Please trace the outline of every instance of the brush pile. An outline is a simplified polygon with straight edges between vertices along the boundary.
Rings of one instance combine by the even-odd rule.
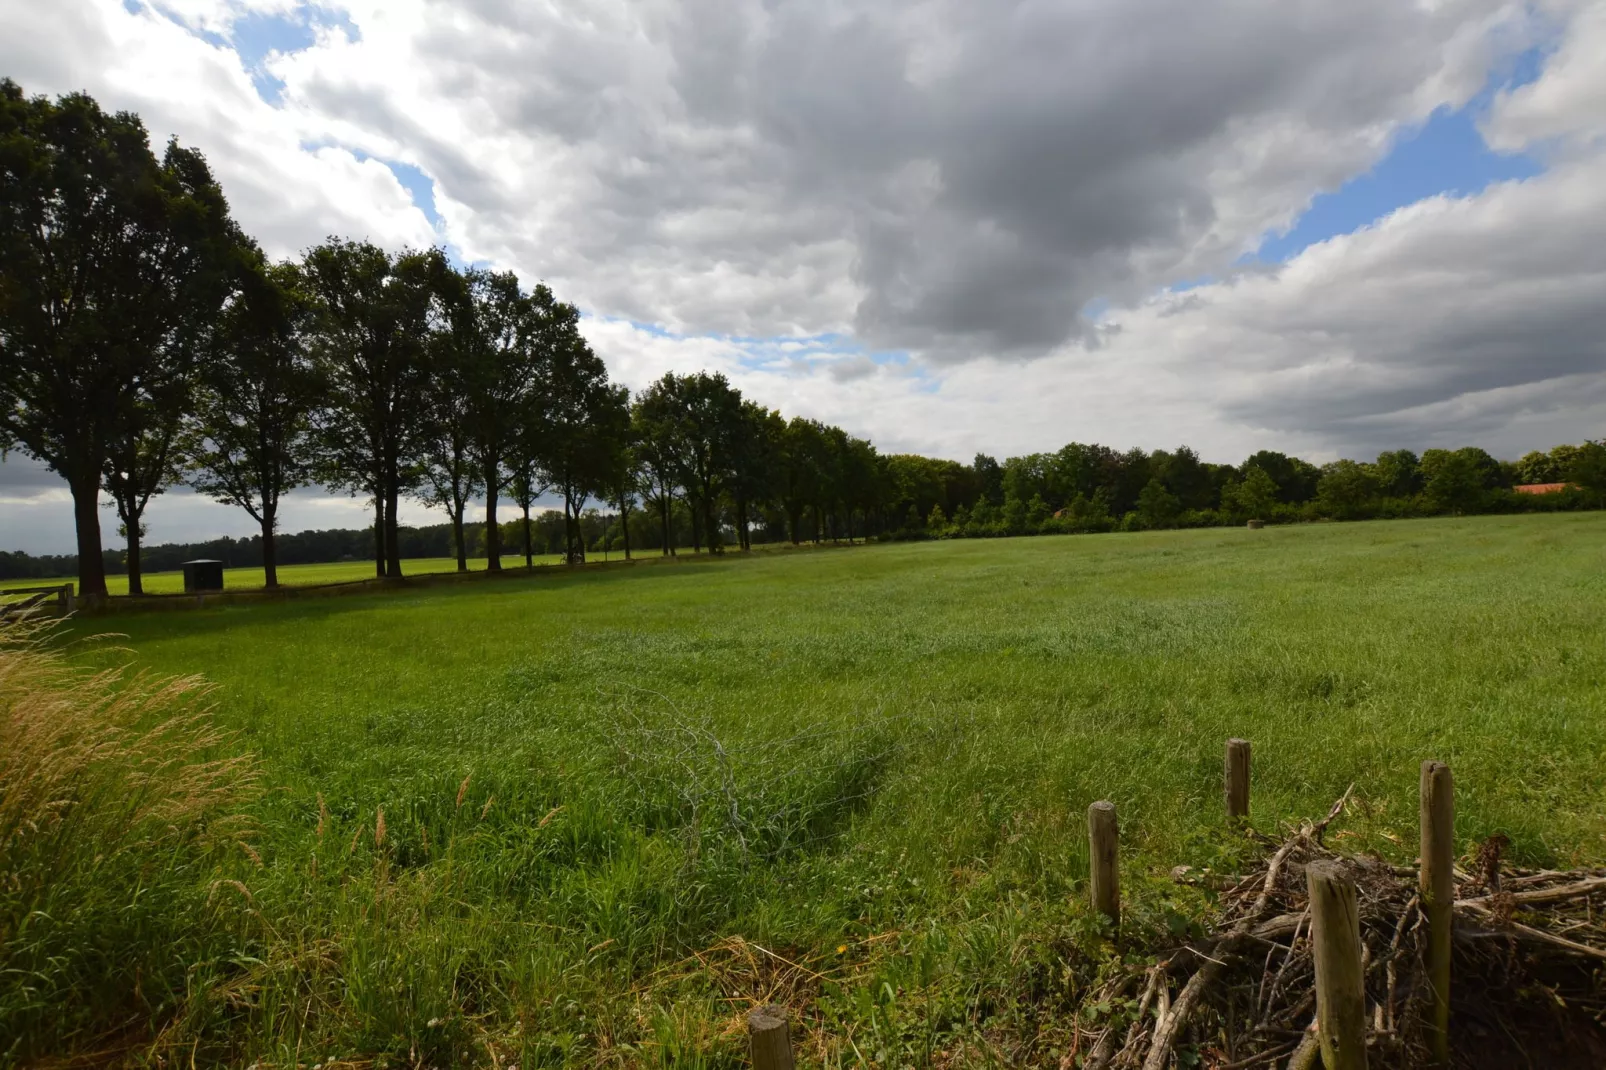
[[[1308,823],[1281,842],[1261,838],[1268,851],[1256,869],[1221,890],[1221,919],[1211,935],[1172,949],[1150,966],[1135,966],[1111,979],[1093,1002],[1118,1010],[1096,1025],[1079,1025],[1085,1070],[1159,1070],[1177,1064],[1227,1070],[1255,1067],[1313,1068],[1321,1065],[1314,1032],[1315,994],[1305,867],[1320,858],[1340,861],[1354,878],[1358,894],[1369,1027],[1368,1048],[1372,1067],[1432,1066],[1421,1023],[1429,997],[1425,968],[1428,932],[1417,891],[1417,871],[1375,859],[1340,855],[1323,846],[1324,830],[1344,809],[1347,795],[1320,822]],[[1485,841],[1467,872],[1457,869],[1451,1020],[1452,1064],[1458,1067],[1606,1067],[1606,870],[1561,872],[1501,869],[1504,836]],[[1173,875],[1181,881],[1201,880],[1184,868]]]

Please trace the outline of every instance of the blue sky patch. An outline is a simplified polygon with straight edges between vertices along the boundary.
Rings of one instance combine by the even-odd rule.
[[[242,12],[231,23],[227,35],[192,25],[176,12],[159,2],[147,4],[139,0],[123,0],[124,10],[137,15],[149,8],[198,38],[218,48],[230,49],[237,54],[263,100],[276,106],[280,101],[285,86],[266,69],[266,60],[274,53],[289,54],[310,48],[315,44],[319,30],[335,28],[342,30],[350,41],[360,40],[360,31],[345,12],[315,4],[301,4],[289,14],[269,14],[253,11]]]
[[[1497,182],[1535,177],[1544,170],[1540,163],[1527,155],[1509,155],[1490,150],[1478,129],[1478,122],[1497,92],[1534,81],[1543,65],[1545,51],[1535,47],[1513,58],[1508,69],[1500,71],[1477,97],[1458,110],[1439,108],[1423,125],[1398,136],[1387,155],[1369,171],[1353,178],[1336,191],[1320,193],[1287,233],[1267,235],[1256,253],[1243,259],[1249,261],[1284,262],[1311,245],[1341,234],[1348,234],[1414,202],[1441,194],[1472,195]]]
[[[443,228],[443,222],[436,208],[434,196],[434,182],[419,168],[411,164],[385,160],[381,160],[391,171],[403,187],[407,189],[414,202],[435,230],[439,233]],[[356,154],[361,158],[365,158],[360,154]]]

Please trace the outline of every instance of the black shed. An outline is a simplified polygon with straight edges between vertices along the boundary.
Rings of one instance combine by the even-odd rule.
[[[223,561],[210,559],[199,559],[181,563],[184,579],[184,588],[186,593],[198,593],[212,591],[220,591],[224,589],[223,570]]]

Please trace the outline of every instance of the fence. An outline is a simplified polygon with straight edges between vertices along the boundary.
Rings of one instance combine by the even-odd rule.
[[[0,616],[9,617],[29,615],[50,610],[54,610],[64,615],[73,613],[77,607],[73,584],[63,585],[43,586],[0,589]],[[24,596],[14,601],[11,596]]]

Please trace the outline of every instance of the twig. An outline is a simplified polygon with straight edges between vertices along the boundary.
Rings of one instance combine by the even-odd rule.
[[[1509,892],[1457,900],[1455,905],[1476,908],[1493,906],[1497,900],[1518,904],[1555,902],[1588,895],[1598,891],[1606,890],[1606,877],[1596,877],[1573,883],[1529,891]]]
[[[1606,951],[1570,940],[1514,921],[1507,921],[1503,926],[1512,932],[1532,941],[1541,943],[1567,950],[1573,953],[1606,960]],[[1466,908],[1483,917],[1493,917],[1494,913],[1491,909],[1475,901],[1460,901],[1455,906]]]

